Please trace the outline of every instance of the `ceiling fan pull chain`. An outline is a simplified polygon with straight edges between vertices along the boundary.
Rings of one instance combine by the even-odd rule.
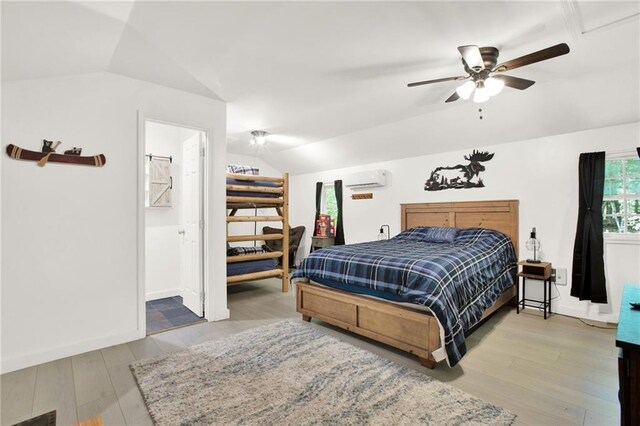
[[[483,112],[482,108],[480,108],[478,109],[479,115],[479,119],[481,120],[483,119],[482,110]]]

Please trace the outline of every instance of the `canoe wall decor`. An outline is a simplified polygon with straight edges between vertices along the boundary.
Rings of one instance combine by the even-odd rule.
[[[6,152],[11,158],[19,160],[36,161],[42,168],[47,162],[86,165],[88,166],[101,167],[106,164],[106,157],[102,154],[91,156],[82,156],[75,154],[58,154],[53,151],[45,152],[40,152],[24,149],[10,143],[6,148]],[[77,150],[79,148],[73,148]]]

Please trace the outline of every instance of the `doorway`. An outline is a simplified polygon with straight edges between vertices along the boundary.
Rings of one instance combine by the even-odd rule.
[[[144,123],[144,168],[145,172],[144,193],[145,210],[144,214],[145,286],[146,326],[147,335],[204,321],[204,183],[204,149],[207,135],[205,131],[178,125],[146,119]]]

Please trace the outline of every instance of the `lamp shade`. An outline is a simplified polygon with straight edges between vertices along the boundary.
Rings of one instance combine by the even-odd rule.
[[[467,81],[456,89],[456,92],[460,97],[461,98],[465,100],[469,99],[475,88],[475,83],[472,81]]]
[[[504,87],[504,81],[496,78],[491,77],[487,79],[486,79],[484,83],[484,85],[490,96],[494,96],[500,93]]]
[[[480,85],[479,84],[475,91],[474,95],[473,100],[476,103],[482,103],[487,101],[490,97],[488,90],[484,87]]]

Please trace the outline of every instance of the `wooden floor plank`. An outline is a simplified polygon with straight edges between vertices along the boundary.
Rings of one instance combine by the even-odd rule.
[[[524,343],[517,343],[496,335],[488,335],[479,341],[478,345],[481,346],[483,351],[487,350],[493,352],[507,354],[519,358],[535,361],[543,360],[550,363],[555,361],[560,357],[560,352],[551,346],[540,346]],[[472,335],[467,339],[470,341],[476,340],[476,336]]]
[[[476,358],[462,364],[465,374],[454,385],[467,381],[479,380],[481,385],[491,389],[496,393],[507,399],[522,400],[535,400],[538,407],[544,407],[544,412],[562,419],[570,423],[578,424],[582,423],[586,409],[573,401],[567,401],[566,399],[558,398],[556,394],[550,391],[554,388],[539,380],[534,382],[534,377],[528,377],[523,381],[508,368],[502,368],[499,364],[486,361],[480,361]]]
[[[152,425],[153,423],[146,408],[144,401],[135,381],[128,364],[118,364],[109,367],[109,372],[119,403],[121,409],[127,425]]]
[[[181,341],[185,343],[185,345],[190,346],[197,344],[202,342],[202,334],[194,327],[182,327],[174,330],[174,331]]]
[[[102,421],[104,426],[118,426],[127,425],[123,415],[117,398],[115,394],[112,394],[101,398],[78,406],[78,417],[80,422],[85,421],[97,416],[102,416]]]
[[[487,389],[487,385],[480,383],[472,383],[468,380],[463,383],[451,383],[468,393],[475,395],[483,395],[483,399],[503,407],[507,408],[518,415],[515,425],[522,426],[526,425],[535,426],[550,425],[548,426],[578,425],[583,424],[578,420],[574,422],[564,417],[558,416],[542,407],[532,404],[530,400],[519,400],[515,398],[496,393],[491,389]]]
[[[164,332],[160,333],[149,336],[146,338],[154,341],[161,350],[165,354],[174,352],[185,349],[187,346],[179,337],[178,333],[174,330]]]
[[[590,410],[588,409],[585,417],[584,426],[612,426],[620,424],[620,419],[619,415],[614,417],[606,416]]]
[[[34,397],[37,372],[37,367],[30,367],[9,373],[0,376],[0,393],[1,401],[0,424],[5,425],[9,425],[32,418],[33,401]]]
[[[75,389],[76,403],[78,406],[85,405],[94,401],[104,399],[115,394],[113,387],[111,383],[104,359],[100,350],[96,350],[72,357],[73,374]],[[79,421],[86,419],[82,418]]]
[[[493,331],[490,335],[510,340],[518,344],[521,343],[537,346],[552,344],[554,350],[562,352],[588,351],[596,355],[611,357],[611,347],[616,345],[614,337],[603,344],[597,345],[593,345],[593,339],[587,339],[581,335],[577,335],[574,332],[571,339],[567,339],[566,331],[561,333],[556,330],[545,329],[544,333],[534,329],[527,330],[517,329],[511,329],[505,326]]]
[[[135,356],[136,360],[148,358],[163,354],[163,352],[160,348],[155,341],[152,340],[148,337],[142,339],[127,343],[127,344],[134,356]]]
[[[37,368],[37,376],[32,414],[34,417],[56,409],[57,425],[73,425],[78,423],[74,381],[73,374],[72,361],[70,357],[39,365]]]
[[[548,382],[559,384],[568,389],[596,398],[611,402],[617,405],[618,401],[617,395],[618,387],[617,379],[613,377],[608,377],[607,380],[589,380],[587,372],[576,371],[570,368],[564,369],[520,359],[517,359],[508,367],[522,375],[529,375],[531,371],[538,371],[537,378]],[[599,377],[605,377],[603,374]]]
[[[121,344],[105,348],[101,350],[105,363],[108,369],[115,366],[122,365],[128,365],[137,359],[136,358],[130,348],[127,344]]]
[[[576,351],[561,351],[559,358],[560,361],[565,361],[586,369],[591,369],[611,375],[617,375],[617,357],[594,354],[587,351],[574,350]]]

